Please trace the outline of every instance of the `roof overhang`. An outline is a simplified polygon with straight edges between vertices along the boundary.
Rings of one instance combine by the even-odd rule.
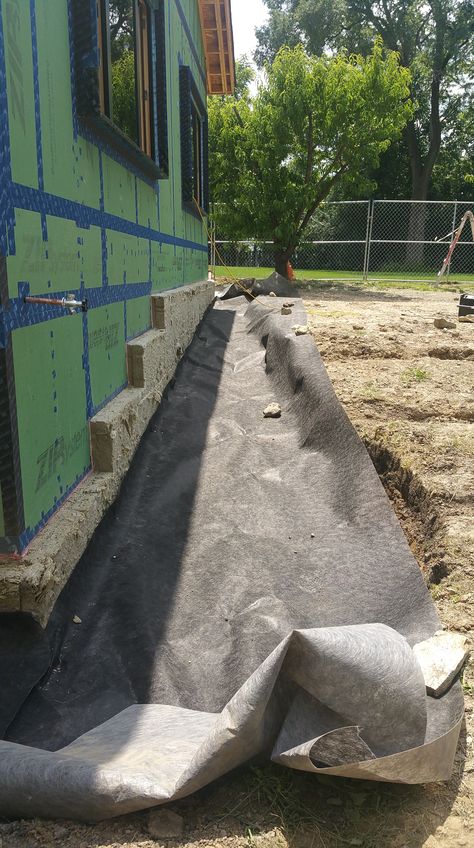
[[[207,81],[208,95],[224,95],[233,93],[235,86],[235,63],[230,0],[198,0],[206,59]]]

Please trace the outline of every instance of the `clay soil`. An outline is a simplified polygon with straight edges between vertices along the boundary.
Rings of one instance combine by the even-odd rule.
[[[383,482],[446,627],[471,635],[474,599],[474,325],[456,322],[458,296],[453,293],[373,289],[336,285],[313,284],[303,291],[311,330],[338,395],[354,425],[364,441]],[[316,777],[261,763],[232,774],[190,798],[170,806],[183,818],[184,837],[167,842],[151,839],[147,812],[98,825],[79,825],[67,822],[0,822],[0,848],[36,848],[40,846],[68,846],[72,848],[148,848],[165,844],[171,848],[341,848],[352,845],[367,848],[456,848],[474,844],[474,759],[472,740],[474,681],[473,665],[468,665],[463,675],[466,704],[466,722],[461,737],[452,779],[447,783],[413,787]],[[439,315],[455,322],[453,330],[436,330],[432,321]]]

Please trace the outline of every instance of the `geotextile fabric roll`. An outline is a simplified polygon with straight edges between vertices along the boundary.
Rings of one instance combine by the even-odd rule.
[[[249,304],[244,297],[217,303],[206,315],[138,449],[118,499],[101,524],[57,603],[37,654],[33,632],[18,647],[29,679],[20,685],[10,658],[8,724],[0,747],[0,815],[57,816],[90,820],[115,816],[186,796],[233,768],[263,754],[287,766],[316,773],[412,783],[449,779],[462,716],[462,691],[458,682],[439,700],[427,696],[423,674],[411,648],[441,627],[432,600],[368,455],[339,402],[311,336],[297,336],[291,327],[307,323],[303,305],[296,301],[289,316],[279,314],[283,300],[269,297]],[[263,409],[273,401],[281,405],[281,418],[264,418]],[[8,624],[0,632],[8,641]]]

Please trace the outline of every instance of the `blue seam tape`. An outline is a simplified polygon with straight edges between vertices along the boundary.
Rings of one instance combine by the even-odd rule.
[[[149,240],[168,244],[178,247],[186,247],[204,252],[208,250],[207,244],[205,245],[161,232],[97,209],[83,204],[26,186],[12,182],[11,187],[11,198],[14,206],[25,210],[37,212],[75,221],[79,226],[84,227],[96,226],[125,233]]]
[[[37,163],[38,173],[38,185],[40,190],[44,190],[43,157],[42,146],[41,123],[40,105],[39,82],[38,54],[37,37],[35,0],[30,0],[30,14],[31,26],[33,78],[34,100],[36,140]]]
[[[123,391],[127,388],[129,388],[129,384],[127,380],[125,382],[118,386],[111,394],[106,397],[97,405],[93,406],[92,417],[100,411],[112,400],[116,397]]]
[[[68,311],[60,307],[43,304],[25,303],[23,298],[29,294],[29,283],[19,283],[19,297],[10,299],[9,304],[9,309],[3,311],[4,333],[8,334],[19,329],[63,317],[68,317]],[[89,309],[94,309],[120,302],[150,295],[152,290],[151,281],[142,283],[132,283],[87,289],[85,287],[75,291],[48,292],[48,297],[60,299],[72,293],[78,297],[87,297]]]

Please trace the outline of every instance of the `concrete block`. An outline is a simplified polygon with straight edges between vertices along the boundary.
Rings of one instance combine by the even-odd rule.
[[[156,386],[161,393],[169,381],[170,370],[174,363],[170,356],[170,347],[166,338],[166,331],[153,329],[127,343],[127,364],[129,385],[138,388],[151,388]]]
[[[103,408],[90,422],[91,453],[93,470],[97,472],[112,472],[119,469],[130,459],[138,440],[139,425],[137,420],[139,404],[143,396],[143,390],[134,388],[127,388]]]

